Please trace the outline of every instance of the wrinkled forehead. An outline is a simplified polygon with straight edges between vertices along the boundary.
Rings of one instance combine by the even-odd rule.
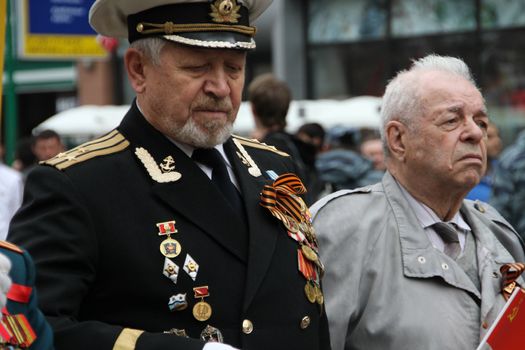
[[[463,104],[467,107],[486,111],[484,99],[480,91],[473,83],[463,76],[443,71],[430,71],[426,72],[422,72],[416,82],[422,107],[429,107],[437,103],[443,103],[447,102],[452,104],[456,103]]]

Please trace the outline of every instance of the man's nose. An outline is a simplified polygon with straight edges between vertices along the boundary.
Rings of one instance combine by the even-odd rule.
[[[217,69],[210,71],[204,85],[204,92],[207,94],[211,94],[218,98],[222,98],[226,97],[230,94],[231,90],[230,88],[227,74],[221,69]]]
[[[472,142],[477,143],[481,141],[486,135],[486,129],[482,128],[478,123],[479,122],[471,118],[469,118],[465,123],[465,128],[462,134],[462,137],[463,141],[468,142]]]

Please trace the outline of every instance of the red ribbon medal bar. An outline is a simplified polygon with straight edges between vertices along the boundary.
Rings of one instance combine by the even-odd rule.
[[[209,296],[209,290],[208,286],[201,286],[193,288],[194,292],[194,296],[196,299],[200,298],[201,300],[194,305],[193,310],[193,316],[199,321],[206,321],[212,316],[212,310],[211,305],[204,301],[204,298]]]
[[[163,255],[168,258],[172,258],[176,257],[180,254],[181,248],[180,243],[176,240],[171,238],[171,234],[177,233],[178,232],[175,226],[175,220],[168,221],[155,224],[157,225],[159,231],[158,234],[160,236],[167,236],[167,238],[162,241],[160,245],[160,250]]]

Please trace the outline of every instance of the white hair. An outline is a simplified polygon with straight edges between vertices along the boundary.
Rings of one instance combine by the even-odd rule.
[[[156,66],[160,66],[161,62],[160,59],[160,55],[162,50],[167,43],[167,41],[157,37],[148,37],[150,38],[145,38],[137,40],[130,44],[130,47],[140,51],[148,58],[150,59],[152,63]]]
[[[400,71],[388,84],[382,99],[381,118],[382,124],[380,130],[384,150],[386,155],[389,155],[385,134],[385,127],[388,122],[392,120],[398,120],[403,122],[410,128],[415,128],[416,124],[409,121],[422,113],[422,107],[419,94],[421,89],[419,82],[420,73],[431,71],[439,71],[462,77],[477,87],[469,68],[463,60],[453,57],[432,54],[417,60],[413,60],[412,65],[409,69]]]

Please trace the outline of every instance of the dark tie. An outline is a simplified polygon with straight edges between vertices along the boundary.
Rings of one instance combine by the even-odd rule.
[[[455,260],[459,255],[461,251],[461,246],[460,246],[458,233],[456,229],[453,224],[448,223],[444,222],[438,222],[432,225],[432,226],[436,232],[443,240],[445,244],[444,253],[450,257]]]
[[[239,192],[231,180],[224,160],[221,154],[214,148],[210,149],[195,149],[192,155],[192,159],[209,167],[212,168],[212,181],[236,211],[240,214],[244,214],[242,203],[242,199]]]

